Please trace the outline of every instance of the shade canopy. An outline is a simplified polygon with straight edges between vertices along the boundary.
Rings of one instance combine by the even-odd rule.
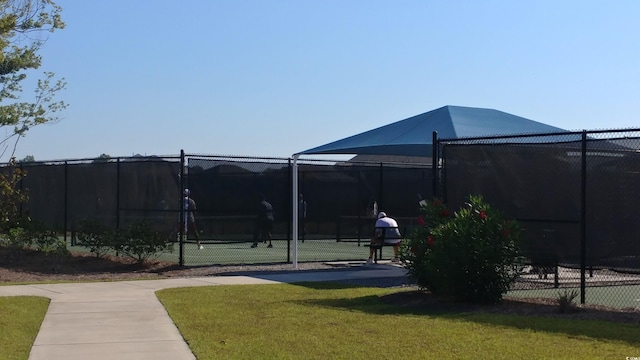
[[[453,106],[449,105],[434,110],[317,147],[300,152],[294,155],[311,154],[353,154],[423,156],[432,156],[432,132],[436,131],[439,139],[451,139],[499,135],[508,135],[564,132],[566,130],[493,109]]]

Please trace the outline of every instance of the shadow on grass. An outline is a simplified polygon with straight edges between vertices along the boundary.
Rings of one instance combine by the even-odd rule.
[[[307,287],[313,289],[338,289],[359,287],[364,288],[416,288],[416,283],[407,277],[384,277],[382,278],[370,278],[352,279],[340,280],[299,282],[289,283],[292,285]]]
[[[613,341],[621,341],[634,346],[640,345],[640,313],[623,313],[598,309],[591,309],[563,314],[559,313],[557,305],[527,303],[512,299],[505,299],[502,303],[493,305],[484,305],[461,303],[443,300],[421,291],[399,290],[398,292],[382,295],[372,295],[353,298],[304,300],[299,302],[306,305],[360,312],[375,315],[404,315],[421,316],[451,320],[472,322],[500,327],[509,327],[524,330],[562,334],[573,337],[585,337]],[[350,284],[332,283],[302,283],[296,284],[315,289],[346,289],[360,286]],[[621,317],[629,321],[615,322],[606,318]],[[586,310],[591,313],[589,318],[581,317]]]

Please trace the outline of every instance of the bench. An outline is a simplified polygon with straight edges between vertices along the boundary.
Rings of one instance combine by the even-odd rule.
[[[382,249],[387,246],[393,247],[395,244],[384,243],[387,238],[387,232],[394,229],[396,234],[390,233],[389,236],[394,236],[388,239],[403,239],[396,236],[399,234],[398,227],[375,227],[374,232],[372,239],[374,239],[369,245],[370,248],[374,249],[374,262],[377,263],[382,257]]]

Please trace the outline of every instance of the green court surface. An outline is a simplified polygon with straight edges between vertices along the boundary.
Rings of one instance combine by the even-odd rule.
[[[202,240],[203,249],[199,250],[194,242],[185,242],[183,255],[185,266],[192,266],[272,263],[293,262],[294,243],[286,240],[272,240],[273,248],[267,248],[267,244],[259,243],[258,247],[251,248],[252,241],[242,242],[218,242]],[[308,240],[304,242],[298,241],[298,262],[319,261],[367,260],[369,252],[368,242],[361,242],[359,247],[357,241],[346,241],[338,242],[334,240]],[[164,261],[174,262],[178,263],[180,254],[179,244],[175,242],[172,252],[166,252],[158,255],[157,259]],[[392,255],[392,248],[384,248],[383,253],[383,259],[390,259]],[[77,252],[88,252],[87,248],[76,246],[69,246],[69,250]]]
[[[593,286],[585,288],[585,304],[596,305],[602,305],[614,308],[640,310],[640,285],[609,285],[607,286]],[[580,293],[580,287],[571,287],[573,288],[521,290],[508,291],[507,296],[526,298],[548,298],[557,299],[566,293],[569,294],[573,291]],[[580,304],[580,295],[575,298],[574,303]]]
[[[273,248],[267,248],[267,244],[259,243],[257,248],[251,248],[252,242],[220,243],[201,241],[205,249],[199,250],[194,243],[185,243],[184,254],[184,264],[190,266],[218,264],[258,263],[293,262],[294,243],[283,240],[272,240]],[[369,248],[363,242],[359,247],[357,242],[337,242],[333,240],[308,240],[304,242],[298,241],[298,262],[304,262],[308,261],[367,260]],[[179,249],[177,243],[174,252],[170,254],[163,254],[162,257],[168,261],[178,261]],[[385,251],[383,256],[391,258],[392,253],[391,248]]]

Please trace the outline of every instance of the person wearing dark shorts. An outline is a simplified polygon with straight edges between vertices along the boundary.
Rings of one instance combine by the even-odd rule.
[[[268,242],[268,248],[273,248],[271,240],[274,218],[273,207],[263,196],[258,208],[257,223],[258,221],[259,239],[264,243]],[[250,247],[254,248],[258,246],[258,242],[256,240]]]

